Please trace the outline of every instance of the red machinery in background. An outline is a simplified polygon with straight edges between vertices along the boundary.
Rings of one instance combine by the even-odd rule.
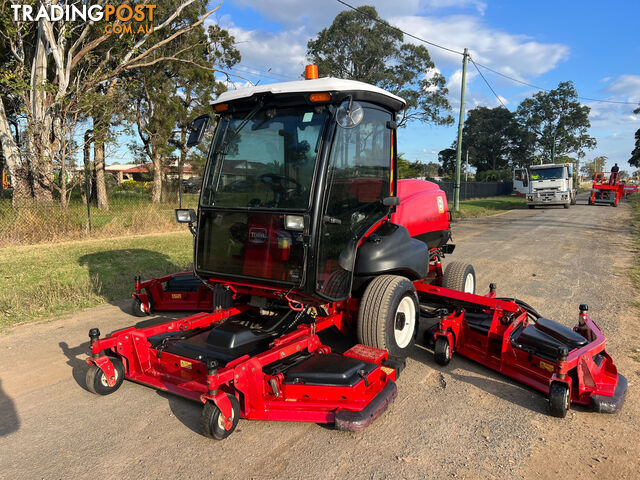
[[[619,173],[615,172],[595,172],[593,179],[593,184],[588,202],[589,205],[602,204],[609,204],[616,207],[625,194],[625,185],[619,181]]]

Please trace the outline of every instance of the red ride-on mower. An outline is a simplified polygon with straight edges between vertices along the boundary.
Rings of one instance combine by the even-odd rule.
[[[619,179],[619,175],[618,173],[614,179],[612,172],[595,172],[593,180],[593,184],[588,202],[589,205],[602,204],[609,204],[614,207],[617,207],[619,202],[625,195],[625,186]]]
[[[627,388],[627,381],[618,371],[611,358],[605,350],[605,337],[588,315],[587,305],[580,305],[579,321],[573,330],[543,317],[521,300],[496,298],[495,285],[491,285],[489,294],[485,297],[467,294],[433,286],[416,284],[420,300],[437,308],[439,322],[425,332],[425,342],[433,344],[436,363],[448,365],[453,353],[457,353],[547,394],[550,414],[557,417],[565,417],[571,403],[589,406],[599,413],[614,413],[622,407]]]
[[[414,343],[420,312],[415,282],[425,282],[475,292],[475,276],[472,266],[454,261],[442,272],[441,258],[452,251],[449,214],[445,194],[433,183],[417,180],[397,181],[396,115],[406,102],[382,89],[359,82],[324,78],[240,89],[222,94],[212,107],[219,117],[206,168],[198,210],[177,210],[177,220],[188,223],[194,235],[194,274],[221,295],[219,309],[148,327],[123,329],[100,340],[97,328],[90,331],[92,356],[86,384],[90,390],[103,395],[115,391],[125,378],[203,403],[201,425],[204,435],[219,439],[231,434],[239,418],[270,420],[309,421],[334,424],[341,429],[359,431],[378,417],[395,397],[397,374]],[[137,286],[140,304],[159,310],[163,299],[187,302],[172,295],[173,276]],[[188,145],[198,144],[209,121],[207,116],[194,120]],[[193,303],[205,298],[198,284]]]

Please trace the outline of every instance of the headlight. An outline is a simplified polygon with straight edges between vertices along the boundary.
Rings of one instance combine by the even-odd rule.
[[[304,217],[300,215],[285,215],[285,227],[287,230],[304,231]]]

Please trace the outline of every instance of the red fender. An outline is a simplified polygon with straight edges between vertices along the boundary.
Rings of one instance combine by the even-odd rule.
[[[108,386],[113,387],[116,383],[115,370],[113,365],[110,359],[105,355],[94,358],[87,358],[86,360],[89,365],[94,364],[104,372]]]

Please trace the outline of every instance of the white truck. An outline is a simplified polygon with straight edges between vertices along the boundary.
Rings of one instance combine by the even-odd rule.
[[[526,197],[528,208],[533,209],[538,205],[542,206],[549,205],[562,205],[567,208],[576,203],[577,186],[573,174],[573,165],[569,163],[560,163],[529,166],[529,170],[522,168],[514,169],[514,192],[518,195]]]

